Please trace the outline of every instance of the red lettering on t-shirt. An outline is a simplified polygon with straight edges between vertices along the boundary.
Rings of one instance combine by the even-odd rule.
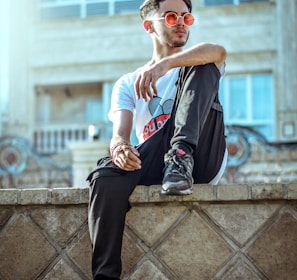
[[[164,114],[159,116],[149,121],[150,122],[146,125],[145,126],[143,132],[143,136],[144,140],[148,139],[151,136],[157,131],[161,128],[163,127],[163,126],[170,116],[170,114]]]

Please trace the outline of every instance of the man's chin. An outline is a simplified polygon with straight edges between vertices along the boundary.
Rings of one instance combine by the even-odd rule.
[[[187,42],[185,41],[183,42],[173,42],[172,44],[172,48],[180,48],[185,46]]]
[[[186,44],[188,40],[188,35],[186,39],[185,37],[183,38],[179,38],[175,40],[172,41],[172,46],[173,48],[177,48],[184,47]]]

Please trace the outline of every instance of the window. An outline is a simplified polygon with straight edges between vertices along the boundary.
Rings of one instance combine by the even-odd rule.
[[[74,18],[84,18],[93,16],[108,15],[122,14],[129,13],[137,13],[139,10],[139,8],[143,1],[141,0],[40,0],[40,18],[44,20],[49,19]]]
[[[204,0],[204,5],[207,6],[223,5],[230,4],[234,4],[236,5],[246,3],[263,2],[268,2],[271,0]]]
[[[272,75],[267,73],[268,74],[259,74],[239,76],[227,76],[223,78],[220,88],[220,99],[224,109],[225,125],[239,125],[252,127],[266,137],[267,140],[272,140],[274,132],[274,113],[273,86]]]

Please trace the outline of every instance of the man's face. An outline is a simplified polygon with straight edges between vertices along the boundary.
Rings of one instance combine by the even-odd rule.
[[[170,27],[166,25],[165,20],[155,21],[152,22],[156,37],[159,40],[160,44],[165,45],[171,48],[183,47],[187,42],[189,35],[189,27],[184,24],[183,18],[179,17],[176,25]],[[181,16],[189,12],[188,8],[183,0],[166,0],[160,3],[160,7],[157,13],[153,18],[158,18],[165,17],[166,13],[173,12],[177,14],[177,16]]]

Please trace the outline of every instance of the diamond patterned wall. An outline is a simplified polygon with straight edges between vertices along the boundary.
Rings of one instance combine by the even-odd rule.
[[[131,198],[132,208],[127,215],[122,254],[123,264],[122,279],[164,280],[245,279],[297,279],[297,184],[289,185],[260,185],[216,186],[196,185],[193,196],[181,197],[164,197],[159,195],[159,186],[137,187]],[[91,247],[88,234],[87,213],[88,189],[37,189],[32,190],[0,190],[0,280],[60,279],[91,279]]]

